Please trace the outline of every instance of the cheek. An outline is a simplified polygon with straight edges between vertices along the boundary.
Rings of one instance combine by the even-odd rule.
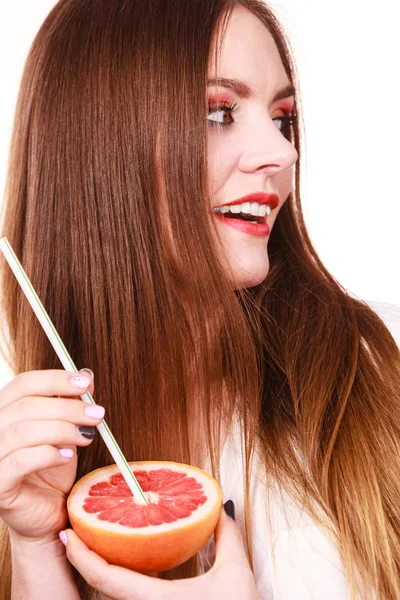
[[[294,166],[282,172],[276,174],[273,179],[274,185],[281,200],[285,201],[292,190],[294,182]]]
[[[213,194],[216,194],[223,186],[233,171],[238,159],[236,155],[235,148],[224,143],[223,140],[210,139],[208,142],[208,180],[210,188]]]

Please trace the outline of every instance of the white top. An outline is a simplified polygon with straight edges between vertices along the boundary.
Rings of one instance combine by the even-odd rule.
[[[250,496],[252,500],[254,573],[258,592],[263,600],[350,600],[349,586],[344,574],[344,569],[336,546],[327,535],[288,495],[273,488],[270,481],[267,487],[263,470],[259,468],[259,459],[256,455],[252,474]],[[234,502],[236,520],[243,531],[243,501],[244,477],[241,459],[241,447],[239,431],[236,423],[227,439],[223,449],[221,460],[221,483],[224,503],[230,498]],[[379,302],[368,302],[369,306],[380,316],[400,347],[400,307]],[[204,572],[212,565],[214,558],[214,542],[211,540],[200,553],[200,563],[199,573]],[[270,490],[270,508],[268,512],[266,506],[266,489]],[[271,529],[269,529],[266,517],[269,511]]]

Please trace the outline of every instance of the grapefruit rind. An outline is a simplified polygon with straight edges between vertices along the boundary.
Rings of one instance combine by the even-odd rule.
[[[219,519],[222,503],[222,492],[217,482],[209,475],[197,467],[166,461],[129,462],[131,470],[136,472],[141,470],[148,471],[155,469],[168,469],[184,473],[202,484],[207,499],[205,503],[193,511],[191,515],[173,522],[139,528],[134,528],[98,519],[95,514],[84,511],[83,505],[91,487],[97,483],[106,481],[113,475],[120,472],[116,464],[98,469],[85,476],[75,484],[68,499],[67,508],[72,528],[91,550],[97,553],[110,563],[144,573],[168,570],[184,562],[197,553],[207,541],[213,532]]]

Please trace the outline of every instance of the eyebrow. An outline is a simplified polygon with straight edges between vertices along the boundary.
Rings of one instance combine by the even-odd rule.
[[[237,79],[221,78],[212,78],[207,80],[207,85],[217,85],[231,89],[240,97],[246,99],[250,98],[254,96],[254,94],[250,87],[245,83]],[[291,83],[275,94],[275,95],[272,101],[273,102],[290,97],[295,95],[295,88]]]

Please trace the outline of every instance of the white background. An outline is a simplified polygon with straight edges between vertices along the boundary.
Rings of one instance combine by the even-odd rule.
[[[399,239],[400,195],[397,179],[400,155],[399,73],[400,39],[398,32],[400,6],[397,0],[380,0],[379,5],[363,0],[282,0],[269,2],[286,28],[294,50],[299,72],[306,131],[306,161],[304,165],[302,197],[306,220],[311,238],[322,260],[331,273],[353,294],[365,300],[375,300],[400,305]],[[22,70],[30,45],[44,19],[55,4],[54,0],[14,0],[0,4],[0,203],[3,197],[6,167],[13,114]],[[11,376],[5,367],[0,364],[0,387]]]

